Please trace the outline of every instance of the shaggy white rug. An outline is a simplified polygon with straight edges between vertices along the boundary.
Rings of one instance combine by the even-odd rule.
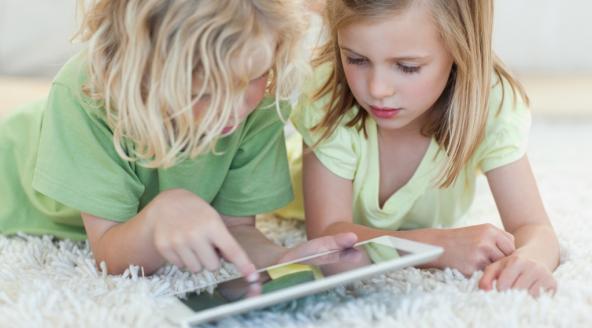
[[[222,327],[359,327],[370,326],[379,327],[404,326],[438,327],[479,326],[493,327],[546,326],[561,327],[592,326],[592,224],[592,177],[592,122],[534,122],[529,154],[545,203],[559,237],[561,246],[561,264],[554,274],[560,285],[557,294],[534,299],[522,291],[484,292],[476,289],[479,273],[468,279],[453,270],[419,270],[412,268],[401,270],[309,297],[222,320],[215,325]],[[164,268],[155,276],[144,278],[135,267],[122,276],[109,276],[96,270],[87,244],[53,240],[49,237],[20,236],[11,238],[0,237],[0,327],[76,326],[97,327],[156,327],[171,326],[161,309],[171,302],[171,293],[229,276],[228,269],[214,274],[189,275],[171,267]],[[286,220],[260,219],[258,223],[264,232],[282,244],[290,245],[304,239],[302,223]],[[472,223],[487,221],[499,222],[495,207],[482,180],[477,198],[470,215]]]

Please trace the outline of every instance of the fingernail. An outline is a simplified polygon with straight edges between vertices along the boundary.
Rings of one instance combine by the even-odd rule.
[[[249,283],[253,283],[258,282],[259,278],[259,273],[256,271],[247,276],[246,279]]]
[[[355,234],[351,234],[349,238],[351,239],[349,240],[352,245],[356,243],[358,239],[357,235]]]
[[[257,283],[251,283],[253,284],[249,284],[246,295],[247,298],[256,296],[261,295],[262,289],[262,288],[261,284]]]

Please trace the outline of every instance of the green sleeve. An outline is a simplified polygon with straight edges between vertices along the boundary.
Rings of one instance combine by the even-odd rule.
[[[311,94],[303,93],[290,118],[293,125],[302,137],[304,143],[313,150],[314,154],[323,165],[334,174],[344,179],[353,180],[358,166],[358,154],[357,150],[361,142],[363,137],[355,127],[349,127],[344,124],[352,118],[357,109],[353,108],[343,117],[334,130],[327,138],[320,142],[319,141],[324,131],[315,128],[321,122],[326,112],[329,105],[329,95],[317,100]],[[324,72],[315,74],[315,84],[318,84],[318,80],[324,79],[316,76]]]
[[[232,216],[249,216],[272,211],[284,206],[292,200],[293,196],[287,159],[284,131],[284,123],[280,118],[274,106],[264,106],[251,114],[245,123],[246,124],[238,151],[232,161],[230,169],[220,190],[213,202],[213,206],[222,214]],[[289,107],[283,105],[282,113],[289,111]]]
[[[489,105],[489,116],[486,130],[486,134],[482,143],[478,148],[476,152],[476,156],[479,161],[479,167],[482,172],[487,172],[506,165],[516,161],[523,157],[526,153],[531,123],[531,115],[530,110],[518,94],[514,95],[513,91],[506,81],[503,83],[497,82],[492,92]]]
[[[135,175],[133,165],[121,159],[117,153],[113,144],[112,133],[102,116],[98,108],[91,108],[80,93],[58,83],[53,84],[42,121],[38,155],[34,173],[33,186],[35,190],[69,207],[109,220],[124,221],[132,217],[137,213],[139,200],[144,188]]]

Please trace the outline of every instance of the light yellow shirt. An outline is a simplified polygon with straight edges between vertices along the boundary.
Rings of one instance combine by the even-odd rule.
[[[476,177],[480,174],[511,163],[520,159],[525,155],[529,130],[531,121],[530,111],[519,96],[514,99],[512,91],[506,82],[505,94],[501,108],[502,96],[502,83],[496,83],[493,87],[489,105],[489,116],[484,139],[453,185],[444,189],[436,188],[436,179],[446,155],[433,138],[417,170],[408,182],[386,200],[381,209],[379,205],[379,153],[377,127],[376,123],[371,117],[367,121],[367,139],[363,132],[345,125],[358,109],[353,108],[331,136],[315,148],[314,153],[323,165],[333,173],[345,179],[352,180],[353,186],[353,218],[355,223],[380,229],[403,230],[431,227],[449,227],[458,223],[469,208],[474,198]],[[328,100],[322,99],[313,103],[309,101],[301,101],[291,116],[292,122],[301,135],[305,143],[311,147],[320,137],[320,132],[312,132],[311,128],[317,124],[323,116]],[[302,189],[298,179],[294,177],[300,175],[298,140],[291,140],[289,147],[297,201],[278,213],[282,216],[302,216],[301,197]]]

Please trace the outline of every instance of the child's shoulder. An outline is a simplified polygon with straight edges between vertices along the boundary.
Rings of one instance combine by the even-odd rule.
[[[492,87],[489,99],[487,129],[487,133],[507,127],[510,125],[530,125],[531,115],[530,109],[524,95],[517,86],[515,86],[506,79],[496,74],[493,79]]]
[[[98,117],[102,121],[106,120],[104,108],[101,101],[93,100],[88,94],[86,89],[89,85],[89,65],[87,52],[83,50],[70,58],[61,68],[53,79],[49,99],[49,106],[53,103],[64,104],[70,104],[61,110],[83,110],[94,116]]]
[[[483,172],[487,172],[498,167],[508,164],[522,157],[526,151],[531,122],[531,113],[525,100],[518,89],[505,79],[496,77],[490,94],[488,119],[484,138],[478,148],[474,156],[476,163]]]
[[[318,98],[317,94],[331,75],[332,69],[331,65],[325,65],[317,67],[311,80],[307,85],[294,109],[290,119],[293,125],[302,137],[304,142],[310,147],[315,146],[317,157],[321,158],[328,167],[335,168],[333,172],[342,177],[352,178],[351,173],[351,166],[346,170],[342,168],[338,169],[344,162],[354,163],[358,155],[356,153],[366,141],[365,133],[356,126],[347,126],[349,122],[355,117],[359,110],[358,106],[354,106],[341,115],[333,127],[329,127],[322,124],[323,120],[331,109],[332,97],[330,92]],[[332,157],[339,158],[338,163],[330,163]],[[331,132],[328,136],[324,135],[328,128]]]
[[[333,94],[329,93],[319,96],[318,94],[328,81],[333,71],[333,67],[331,63],[325,63],[315,68],[310,80],[305,84],[291,117],[293,122],[309,129],[320,123],[330,109]],[[357,115],[359,109],[354,105],[341,118],[338,124],[344,125]],[[357,129],[351,128],[353,132]]]
[[[80,88],[87,82],[88,78],[88,62],[86,53],[83,51],[76,54],[70,58],[58,72],[54,78],[53,83],[59,84],[67,87],[71,89],[76,88]]]

